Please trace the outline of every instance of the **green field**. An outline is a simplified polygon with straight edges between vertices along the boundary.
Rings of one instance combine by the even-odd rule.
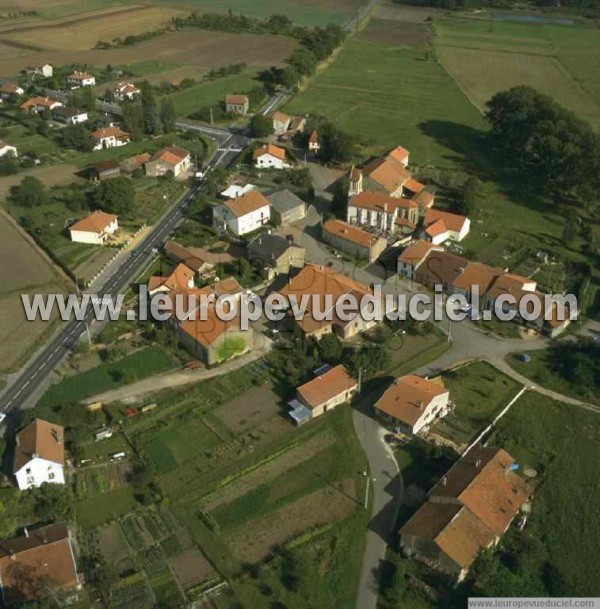
[[[76,402],[92,395],[113,389],[133,380],[137,380],[172,369],[175,365],[173,358],[160,346],[151,346],[127,356],[113,363],[104,364],[77,375],[66,378],[49,388],[40,401],[41,407],[50,407],[65,403]]]
[[[306,90],[285,108],[291,113],[307,113],[326,116],[345,130],[356,135],[369,152],[379,154],[401,144],[411,151],[411,162],[418,165],[431,164],[444,167],[455,167],[465,155],[476,154],[481,130],[486,129],[483,119],[452,80],[434,59],[427,60],[423,51],[369,42],[358,37],[350,39],[332,64],[313,79]],[[459,141],[461,150],[457,152],[452,146],[451,141]]]
[[[130,487],[124,487],[113,491],[101,494],[97,493],[92,496],[77,502],[75,506],[77,522],[79,526],[85,530],[89,530],[132,511],[138,506]]]
[[[503,407],[507,405],[520,389],[520,385],[485,362],[476,362],[444,374],[443,378],[445,386],[450,392],[450,397],[456,405],[455,410],[433,426],[433,432],[459,443],[468,443],[477,433],[482,431],[493,419]]]
[[[216,106],[223,102],[227,93],[245,93],[259,85],[255,78],[256,73],[248,71],[239,74],[228,76],[212,81],[201,83],[170,95],[175,107],[178,116],[186,116],[207,106],[212,105]]]
[[[526,84],[553,97],[562,105],[572,110],[582,118],[597,126],[600,121],[600,79],[597,74],[600,63],[600,31],[586,27],[499,22],[495,22],[491,32],[489,22],[481,19],[455,18],[445,18],[436,21],[434,43],[440,62],[477,108],[483,111],[486,101],[495,93],[517,85]]]

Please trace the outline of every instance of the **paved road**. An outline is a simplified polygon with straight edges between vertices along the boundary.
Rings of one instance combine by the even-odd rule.
[[[75,345],[86,329],[86,324],[93,324],[93,314],[91,310],[84,321],[69,321],[50,341],[4,392],[0,397],[0,412],[5,413],[20,407],[35,394],[37,389],[51,374],[55,368]],[[124,255],[112,269],[102,285],[97,289],[97,293],[115,296],[123,291],[136,275],[149,261],[153,255],[153,249],[161,246],[176,226],[183,220],[186,207],[200,191],[200,185],[193,185],[182,195],[171,209],[167,211],[151,232],[128,254]],[[208,171],[220,165],[228,165],[237,156],[239,147],[245,144],[246,138],[238,135],[229,135],[228,140],[224,140],[220,150],[216,152],[208,165]]]

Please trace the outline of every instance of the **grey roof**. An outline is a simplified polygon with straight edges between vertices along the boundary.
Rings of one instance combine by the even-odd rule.
[[[273,207],[280,215],[293,210],[300,206],[306,206],[305,202],[292,192],[286,189],[271,194],[267,197]]]
[[[83,114],[88,113],[84,110],[80,110],[74,107],[70,107],[60,106],[52,110],[53,114],[58,114],[69,118]]]
[[[285,253],[290,246],[287,239],[281,236],[265,233],[260,233],[248,246],[248,250],[250,254],[255,254],[266,259],[277,259]]]

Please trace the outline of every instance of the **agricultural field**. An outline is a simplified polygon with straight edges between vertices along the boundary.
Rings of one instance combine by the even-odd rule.
[[[4,261],[12,261],[3,265],[2,284],[0,291],[0,341],[3,345],[0,355],[0,370],[6,371],[18,368],[26,357],[31,354],[32,349],[55,327],[53,322],[35,321],[27,321],[22,306],[20,294],[32,294],[64,293],[67,289],[67,280],[53,266],[51,262],[37,247],[33,241],[4,214],[0,211],[0,255]]]
[[[286,107],[292,113],[308,113],[326,116],[345,130],[356,135],[363,146],[363,156],[380,153],[401,144],[411,151],[411,162],[420,165],[435,165],[439,167],[454,167],[463,159],[477,150],[480,131],[486,128],[482,117],[425,47],[429,38],[428,25],[424,23],[425,15],[421,12],[418,20],[404,22],[394,18],[394,7],[386,5],[385,20],[376,12],[373,19],[359,35],[349,40],[331,64],[317,75],[303,92]],[[460,153],[453,148],[452,141],[461,141]],[[406,8],[397,7],[404,13]]]
[[[595,75],[594,66],[600,64],[600,31],[584,27],[503,22],[495,22],[491,32],[489,20],[458,18],[443,18],[435,21],[434,47],[441,64],[479,110],[484,111],[486,101],[495,93],[520,84],[527,84],[553,97],[561,104],[597,127],[600,123],[600,82]]]
[[[466,447],[470,441],[490,423],[502,408],[508,404],[517,394],[521,387],[516,381],[498,371],[490,365],[484,362],[476,362],[443,374],[444,385],[450,392],[450,396],[455,405],[454,411],[432,426],[431,433],[451,442],[455,445]]]
[[[230,581],[236,599],[257,608],[268,608],[270,602],[260,590],[267,585],[292,609],[306,606],[306,600],[285,587],[285,569],[277,548],[284,548],[292,560],[307,561],[309,566],[302,569],[303,589],[317,606],[329,606],[336,597],[340,607],[351,607],[354,602],[355,578],[362,556],[362,548],[351,531],[364,524],[365,515],[360,508],[364,482],[358,473],[365,460],[352,429],[351,410],[344,406],[300,429],[295,428],[285,416],[282,397],[270,381],[268,369],[262,362],[257,362],[236,372],[202,382],[194,389],[157,396],[158,408],[149,414],[124,421],[125,430],[140,453],[150,462],[162,493],[169,499],[171,511],[216,569]],[[251,563],[260,575],[255,581],[238,577],[241,566]]]

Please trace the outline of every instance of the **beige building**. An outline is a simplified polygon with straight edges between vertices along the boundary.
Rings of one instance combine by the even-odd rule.
[[[265,233],[259,235],[250,242],[248,246],[248,258],[254,266],[258,269],[262,276],[269,280],[273,280],[276,276],[288,274],[294,270],[303,268],[305,261],[305,249],[290,242],[282,236]]]
[[[370,263],[377,259],[387,247],[387,241],[384,237],[379,237],[360,228],[339,220],[332,219],[325,222],[322,228],[322,239],[330,245],[359,259],[367,259]]]
[[[249,110],[249,99],[247,95],[228,94],[225,99],[226,112],[229,114],[237,114],[243,116],[247,114]]]
[[[189,151],[176,146],[170,146],[160,150],[152,156],[151,160],[147,161],[144,166],[146,175],[154,177],[166,175],[168,172],[172,172],[175,178],[185,175],[191,164],[191,157]]]
[[[343,365],[339,365],[318,375],[310,381],[298,387],[296,399],[290,402],[290,415],[296,424],[300,425],[329,411],[342,404],[350,402],[357,390],[357,383],[347,372]]]
[[[292,118],[285,113],[277,111],[270,115],[273,125],[273,131],[275,135],[282,135],[288,131]]]
[[[109,239],[118,229],[118,217],[114,215],[98,210],[96,210],[84,218],[76,222],[69,227],[70,236],[72,241],[82,243],[98,245],[106,245]]]
[[[305,217],[307,205],[304,201],[288,189],[286,189],[270,194],[267,198],[270,203],[272,216],[277,219],[282,226],[288,225]]]

